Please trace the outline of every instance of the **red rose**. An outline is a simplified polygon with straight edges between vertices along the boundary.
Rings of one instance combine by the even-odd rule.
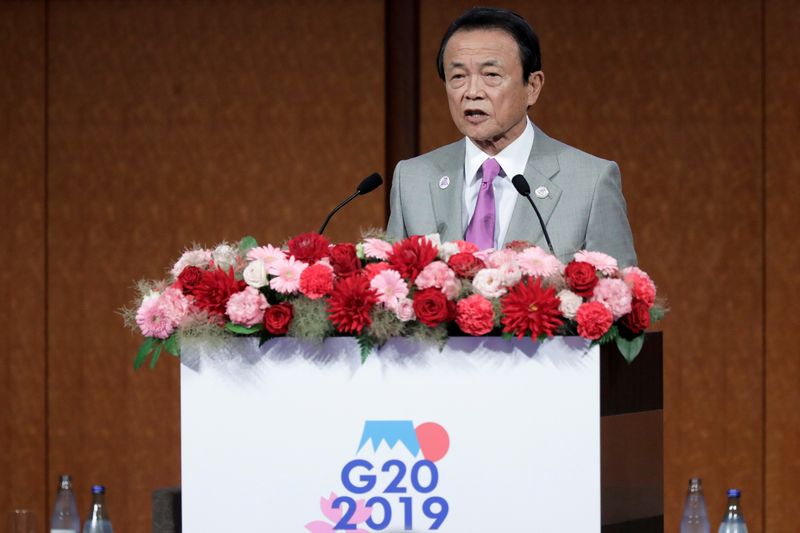
[[[287,302],[277,304],[273,305],[266,309],[264,317],[264,326],[267,331],[274,335],[283,335],[287,333],[289,325],[293,318],[293,306]]]
[[[361,265],[361,261],[357,258],[355,245],[348,243],[334,245],[330,250],[330,258],[335,274],[340,277],[347,277],[359,272]]]
[[[354,275],[340,279],[334,286],[334,289],[328,301],[328,312],[329,318],[339,332],[360,334],[364,328],[371,325],[371,312],[378,299],[375,291],[371,288],[368,280],[362,275]]]
[[[289,240],[288,247],[290,254],[298,260],[311,264],[328,256],[329,241],[322,236],[316,233],[306,233],[297,236]]]
[[[389,264],[400,273],[402,277],[413,283],[417,275],[429,264],[435,259],[438,253],[437,247],[429,240],[419,235],[415,235],[394,244],[388,259]]]
[[[567,283],[572,291],[582,297],[591,297],[594,289],[598,281],[598,278],[594,266],[585,262],[575,261],[571,261],[566,267],[564,272]]]
[[[563,321],[559,310],[560,301],[557,297],[552,287],[546,289],[542,287],[540,279],[524,278],[523,280],[509,289],[508,293],[501,298],[503,332],[516,335],[520,339],[528,333],[534,341],[541,335],[553,336]]]
[[[178,276],[178,283],[184,294],[193,294],[197,286],[201,283],[203,276],[203,270],[195,266],[186,266]]]
[[[611,311],[600,302],[596,301],[582,304],[578,309],[576,316],[578,334],[582,337],[593,340],[601,338],[609,329],[613,323],[613,317]]]
[[[448,265],[459,277],[472,279],[478,271],[486,267],[484,262],[470,253],[457,253],[452,255],[448,261]]]
[[[650,326],[650,316],[648,304],[644,301],[634,300],[632,304],[632,311],[621,318],[621,323],[632,333],[637,334],[642,332]]]
[[[492,304],[489,300],[478,294],[474,294],[459,301],[457,305],[455,321],[461,330],[470,335],[484,335],[490,332],[494,326],[494,312]]]
[[[195,305],[213,315],[225,315],[227,302],[232,294],[242,291],[247,286],[245,282],[240,280],[235,280],[232,266],[227,273],[220,269],[209,271],[203,271],[203,275],[201,280],[196,286],[193,291],[195,298]]]
[[[455,315],[456,306],[454,301],[449,301],[441,290],[436,288],[428,288],[416,292],[413,297],[413,308],[419,321],[430,327],[434,327],[444,322],[451,320]]]

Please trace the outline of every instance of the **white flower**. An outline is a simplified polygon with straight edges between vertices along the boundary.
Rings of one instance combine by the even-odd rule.
[[[264,262],[260,260],[255,260],[250,262],[244,270],[243,275],[243,279],[248,285],[257,289],[265,286],[268,284],[267,273],[267,268]]]
[[[445,262],[449,261],[450,257],[460,252],[460,250],[457,243],[453,242],[444,242],[439,248],[439,256],[441,260]]]
[[[437,247],[437,250],[441,245],[441,238],[439,234],[437,233],[433,233],[431,234],[425,235],[424,238],[426,239],[435,246]]]
[[[501,296],[506,293],[506,289],[503,285],[503,276],[499,269],[488,268],[478,271],[473,280],[473,289],[479,294],[487,298],[496,298]]]
[[[519,282],[522,276],[522,271],[515,263],[507,263],[502,265],[497,269],[502,277],[502,284],[506,287],[510,287]]]
[[[187,266],[194,266],[200,268],[207,268],[212,256],[210,251],[204,249],[186,250],[172,268],[171,273],[176,279]]]
[[[557,297],[560,301],[559,310],[564,317],[570,319],[574,319],[578,310],[578,309],[583,302],[582,298],[570,290],[564,289],[557,294]]]
[[[211,254],[214,261],[215,265],[225,271],[228,271],[230,267],[235,267],[237,262],[237,254],[233,247],[227,244],[220,244]]]
[[[407,322],[416,318],[416,316],[413,307],[413,301],[408,298],[404,298],[399,301],[394,311],[398,319],[404,322]]]

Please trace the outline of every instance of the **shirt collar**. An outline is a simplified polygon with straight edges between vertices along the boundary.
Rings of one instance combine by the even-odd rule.
[[[500,165],[503,171],[503,176],[510,178],[518,174],[524,174],[534,141],[534,130],[529,118],[526,127],[520,136],[495,156],[491,156],[482,151],[471,139],[466,138],[465,162],[465,173],[467,184],[479,178],[477,173],[487,158],[494,157]]]

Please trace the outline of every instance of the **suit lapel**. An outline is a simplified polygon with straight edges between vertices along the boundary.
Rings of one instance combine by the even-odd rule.
[[[430,194],[437,223],[437,230],[440,234],[442,241],[451,241],[463,239],[462,222],[462,209],[463,205],[465,144],[463,140],[453,145],[453,154],[441,160],[444,162],[437,164],[440,174],[431,177],[429,184]],[[443,189],[440,184],[443,177],[449,177],[449,184]]]
[[[526,166],[525,177],[531,188],[531,198],[538,209],[546,226],[560,197],[563,191],[551,179],[559,170],[559,166],[555,143],[547,135],[534,125],[535,134],[533,146]],[[522,240],[540,244],[546,247],[546,242],[535,213],[526,200],[518,196],[503,244],[516,240]],[[533,192],[544,186],[549,194],[544,198],[540,198]]]

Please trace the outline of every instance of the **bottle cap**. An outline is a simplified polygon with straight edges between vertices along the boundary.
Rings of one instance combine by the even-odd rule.
[[[59,487],[66,490],[71,488],[71,476],[67,474],[64,474],[60,475],[59,483]]]
[[[93,485],[91,490],[92,494],[104,494],[105,492],[105,487],[101,485]]]
[[[742,492],[738,489],[728,489],[727,494],[728,498],[739,498],[741,493]]]

